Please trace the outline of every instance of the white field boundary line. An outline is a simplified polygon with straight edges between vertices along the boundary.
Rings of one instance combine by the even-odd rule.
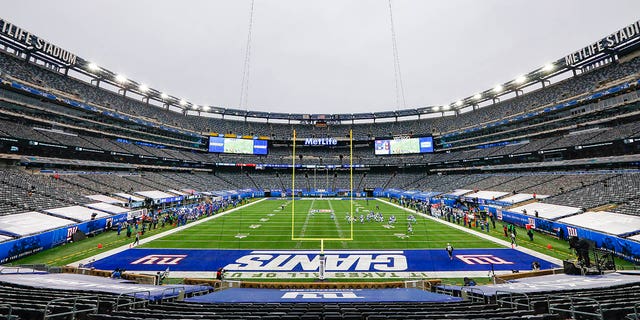
[[[386,279],[390,280],[395,279],[399,280],[416,279],[425,279],[424,273],[430,278],[460,278],[464,277],[479,278],[487,278],[487,271],[402,271],[400,272],[383,272],[390,274],[395,273],[397,276],[370,277],[373,279]],[[229,275],[237,272],[235,271],[228,271],[225,280],[246,280],[250,281],[254,280],[275,279],[317,279],[317,271],[301,272],[246,272],[236,271],[242,273],[243,277],[233,277]],[[205,278],[210,279],[215,278],[215,270],[210,271],[171,271],[171,278]],[[345,271],[343,272],[327,272],[326,275],[330,280],[343,279],[358,279],[362,280],[364,274],[374,274],[377,272],[353,272]],[[513,273],[510,271],[501,270],[494,273],[497,275],[504,275]],[[156,272],[132,270],[133,272],[154,275]],[[341,273],[344,275],[337,278],[336,273]],[[269,273],[269,277],[264,275]],[[261,278],[258,274],[262,274]],[[418,276],[410,276],[414,274]]]
[[[193,222],[180,227],[175,228],[140,240],[140,245],[147,243],[174,233],[179,232],[192,227],[211,220],[224,216],[228,214],[244,208],[248,207],[266,200],[266,198],[264,198],[254,202],[228,210],[222,213],[218,214]],[[77,267],[80,263],[84,264],[88,263],[92,259],[98,260],[124,251],[130,248],[128,242],[127,244],[99,254],[74,262],[68,265]]]
[[[476,236],[493,242],[500,245],[507,247],[511,247],[511,243],[504,240],[498,239],[485,233],[472,230],[462,226],[421,213],[416,214],[431,220],[465,232]],[[562,266],[563,264],[562,260],[544,254],[521,246],[517,246],[514,250],[516,250],[547,261],[553,263],[557,265]],[[415,211],[387,201],[379,198],[376,199],[382,202],[402,209],[409,212],[415,213]]]

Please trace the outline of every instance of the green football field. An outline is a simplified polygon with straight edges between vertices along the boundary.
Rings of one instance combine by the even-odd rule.
[[[320,249],[320,239],[335,239],[324,241],[324,249],[417,249],[444,248],[448,242],[459,248],[497,248],[497,244],[413,214],[417,221],[412,224],[413,233],[408,230],[410,212],[377,200],[353,200],[353,214],[356,219],[352,224],[347,218],[350,214],[350,201],[338,199],[302,199],[294,201],[279,199],[262,201],[181,231],[150,242],[141,246],[149,248],[257,249]],[[365,219],[369,210],[376,210],[377,205],[384,218],[383,222]],[[390,224],[389,219],[393,214],[397,222]],[[364,216],[364,222],[360,222],[360,215]]]
[[[188,224],[186,229],[149,242],[141,246],[149,248],[252,249],[308,249],[319,250],[320,240],[292,240],[291,201],[278,199],[260,201],[220,215],[205,222],[197,224]],[[443,249],[448,241],[457,248],[498,248],[497,244],[436,222],[416,215],[417,222],[413,224],[413,234],[407,235],[407,211],[378,200],[359,200],[354,202],[354,215],[359,219],[360,211],[374,209],[378,204],[386,222],[357,222],[353,224],[353,241],[324,241],[325,249],[359,249],[363,250],[388,249]],[[295,223],[292,234],[296,238],[351,238],[351,226],[344,217],[350,208],[348,200],[331,199],[295,200]],[[14,265],[27,264],[46,264],[52,266],[63,266],[95,255],[108,250],[129,245],[133,239],[111,232],[105,232],[94,237],[40,252],[13,262]],[[521,246],[561,259],[571,259],[576,258],[566,242],[550,236],[537,233],[534,241],[529,241],[523,228],[519,228],[518,241]],[[168,231],[174,227],[168,225],[163,228],[147,231],[143,239]],[[499,229],[493,229],[487,234],[504,241],[500,222]],[[393,228],[385,227],[388,223],[388,218],[393,214],[398,219]],[[331,219],[329,212],[317,212],[311,215],[310,210],[334,210],[335,220]],[[617,259],[616,265],[632,266],[629,262]],[[279,209],[282,204],[286,205],[283,211]]]

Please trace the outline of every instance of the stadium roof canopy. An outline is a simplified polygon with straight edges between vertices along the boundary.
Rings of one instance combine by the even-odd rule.
[[[0,49],[56,70],[63,74],[71,76],[75,73],[91,79],[91,83],[98,86],[103,82],[117,88],[120,94],[134,93],[141,97],[143,102],[161,106],[171,110],[184,112],[195,111],[200,115],[204,113],[213,115],[239,117],[247,119],[275,119],[293,121],[329,121],[334,122],[411,117],[420,117],[427,114],[435,115],[456,114],[462,109],[474,108],[483,103],[495,103],[503,96],[519,95],[523,88],[539,84],[545,86],[550,78],[569,72],[577,73],[615,61],[620,56],[640,48],[640,21],[635,22],[566,56],[514,79],[446,105],[438,105],[424,106],[392,111],[340,114],[317,114],[283,113],[244,110],[219,106],[199,106],[183,99],[160,91],[106,69],[53,44],[13,24],[5,19],[0,18]]]

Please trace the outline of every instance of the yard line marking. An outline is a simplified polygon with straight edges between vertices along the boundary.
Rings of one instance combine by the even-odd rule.
[[[305,221],[303,225],[300,233],[299,238],[304,238],[309,219],[311,215],[312,214],[308,213],[307,214]],[[298,241],[295,247],[297,250],[302,245],[302,241]],[[315,202],[315,199],[312,200],[309,211],[311,211]]]
[[[467,228],[441,219],[436,218],[426,214],[420,213],[416,214],[428,219],[453,228],[459,230],[463,231],[469,234],[474,235],[480,238],[494,242],[505,247],[510,247],[510,243],[504,240],[486,234],[486,233]],[[533,250],[519,246],[513,249],[558,265],[563,265],[562,260],[552,257],[540,252],[535,251]],[[408,212],[413,212],[413,210],[403,207],[399,205],[380,198],[375,199],[379,201],[387,204],[404,210]]]
[[[268,198],[264,198],[235,208],[233,208],[228,210],[224,212],[192,222],[186,225],[169,230],[140,240],[140,244],[144,244],[161,238],[186,229],[193,227],[205,222],[209,221],[213,219],[217,219],[226,215],[242,209],[251,206],[264,201]],[[129,242],[119,247],[78,261],[68,264],[77,267],[80,263],[85,264],[92,260],[98,260],[115,254],[129,249]]]
[[[338,233],[338,237],[340,238],[344,238],[343,233],[340,227],[338,220],[335,216],[335,210],[334,210],[332,205],[331,200],[328,200],[328,203],[331,211],[333,211],[334,219],[333,219]],[[347,247],[346,242],[344,241],[340,241],[342,247],[346,249]]]

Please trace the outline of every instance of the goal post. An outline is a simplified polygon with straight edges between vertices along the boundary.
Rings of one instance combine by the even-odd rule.
[[[296,130],[293,130],[292,150],[291,201],[291,240],[296,241],[321,241],[321,252],[324,252],[324,241],[350,241],[354,239],[353,235],[354,231],[353,222],[349,223],[349,232],[348,236],[332,237],[307,237],[296,234],[296,218],[300,219],[300,213],[296,214],[296,170],[299,169],[296,164],[297,154],[297,135]],[[353,164],[353,133],[351,129],[349,132],[349,166],[348,170],[349,174],[349,217],[350,221],[353,221],[354,215],[354,197]],[[329,200],[329,198],[320,198],[320,200]],[[301,170],[304,166],[298,165]]]

